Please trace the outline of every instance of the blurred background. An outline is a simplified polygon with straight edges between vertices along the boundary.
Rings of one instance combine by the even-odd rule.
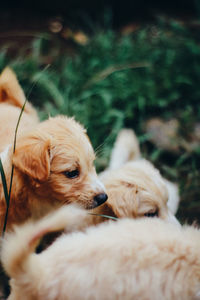
[[[117,134],[124,127],[133,128],[138,136],[143,156],[153,162],[165,177],[174,182],[178,183],[181,199],[178,217],[182,222],[200,221],[200,104],[200,0],[149,1],[141,0],[124,1],[56,0],[14,1],[8,0],[1,3],[0,16],[0,71],[9,64],[15,71],[28,99],[36,106],[41,119],[58,114],[74,115],[86,128],[97,154],[96,166],[99,172],[108,165],[111,150]]]

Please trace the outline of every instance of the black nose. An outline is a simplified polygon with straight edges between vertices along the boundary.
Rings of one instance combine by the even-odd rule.
[[[107,194],[103,193],[99,194],[94,197],[94,201],[97,203],[95,203],[96,205],[94,206],[98,206],[102,204],[106,201],[108,197]]]

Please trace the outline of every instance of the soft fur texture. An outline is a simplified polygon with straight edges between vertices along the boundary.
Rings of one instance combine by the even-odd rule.
[[[26,99],[23,91],[20,86],[14,73],[10,68],[5,68],[0,77],[0,153],[4,151],[9,144],[13,144],[15,130],[18,118],[22,107]],[[27,102],[20,122],[18,132],[24,131],[29,129],[36,125],[39,121],[35,110],[30,103]]]
[[[148,300],[189,300],[200,299],[200,231],[192,227],[181,227],[166,223],[159,219],[122,219],[116,222],[104,223],[96,227],[90,227],[84,232],[68,233],[71,231],[79,229],[79,225],[87,224],[88,216],[85,211],[68,206],[64,207],[54,214],[35,224],[28,224],[20,228],[15,228],[15,233],[8,234],[3,242],[2,259],[5,269],[11,278],[11,294],[8,300],[57,300],[76,299],[111,300],[115,299]],[[44,234],[63,228],[67,226],[68,234],[64,234],[42,253],[38,255],[33,253],[38,241]]]
[[[178,223],[178,222],[174,215],[179,199],[178,191],[174,184],[163,178],[158,170],[148,161],[141,158],[139,144],[135,134],[131,129],[122,129],[118,136],[111,155],[110,163],[108,169],[99,175],[105,186],[108,196],[108,201],[104,204],[93,211],[94,214],[108,215],[121,218],[126,217],[135,218],[147,216],[157,216],[164,220],[171,222]],[[95,216],[91,218],[91,223],[98,223],[107,220],[105,217],[97,217]],[[170,211],[172,207],[174,211]]]
[[[112,150],[108,169],[110,170],[114,170],[119,168],[123,166],[125,163],[139,159],[140,159],[141,155],[140,150],[139,143],[135,133],[132,129],[123,129],[119,132],[115,142],[114,147]]]
[[[122,129],[119,133],[116,140],[111,156],[109,166],[106,172],[113,170],[119,170],[120,173],[120,168],[124,166],[126,163],[130,162],[137,161],[139,166],[139,161],[141,161],[142,155],[140,151],[139,142],[134,131],[131,129]],[[171,212],[175,215],[178,209],[179,204],[180,200],[179,192],[177,184],[167,180],[166,179],[162,177],[162,179],[164,182],[168,192],[168,198],[167,205]]]
[[[11,70],[6,68],[0,77],[0,148],[2,152],[0,154],[3,164],[8,186],[10,182],[11,167],[13,162],[14,168],[14,173],[7,227],[9,228],[16,223],[21,223],[30,218],[39,218],[51,210],[64,204],[75,202],[86,208],[93,208],[98,205],[95,196],[105,192],[104,187],[98,178],[93,164],[95,157],[93,149],[84,128],[72,118],[61,116],[55,117],[38,124],[37,114],[28,102],[20,124],[15,153],[13,155],[13,140],[15,128],[20,111],[25,99],[24,93],[19,85],[15,76]],[[2,183],[0,178],[0,229],[2,229],[6,207]],[[76,178],[67,178],[66,173],[74,170],[78,170],[79,174]]]
[[[158,170],[149,162],[145,160],[140,160],[127,163],[122,167],[120,169],[106,172],[102,177],[100,177],[104,184],[108,195],[108,201],[101,206],[92,211],[94,214],[108,215],[119,218],[128,217],[132,218],[149,217],[158,217],[166,221],[178,224],[177,220],[168,207],[167,203],[168,199],[168,192],[165,183]],[[98,223],[107,220],[105,217],[92,216],[92,223]]]

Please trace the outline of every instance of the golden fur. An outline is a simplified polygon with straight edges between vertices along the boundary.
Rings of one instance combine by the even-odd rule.
[[[93,164],[95,157],[93,149],[84,128],[72,118],[61,116],[55,117],[38,124],[37,114],[29,103],[27,104],[20,124],[15,153],[13,155],[13,140],[16,124],[20,111],[25,99],[24,93],[18,83],[16,77],[11,70],[6,68],[0,77],[0,147],[1,151],[0,156],[2,160],[6,176],[8,187],[10,182],[10,177],[12,162],[14,166],[14,173],[7,227],[8,229],[12,224],[24,222],[27,218],[37,218],[42,216],[56,207],[73,202],[78,203],[86,208],[92,208],[100,204],[93,198],[101,193],[105,195],[104,187],[97,177],[95,169]],[[6,206],[1,178],[0,181],[0,229],[2,229]],[[76,178],[68,178],[65,171],[70,172],[74,170],[78,170],[79,174]]]
[[[5,68],[0,77],[0,137],[0,153],[4,150],[7,145],[13,143],[15,130],[18,118],[22,107],[25,101],[25,96],[23,91],[20,86],[14,73],[9,68]],[[31,105],[31,104],[27,102],[19,126],[19,131],[27,129],[31,128],[39,122],[36,111]]]
[[[192,227],[181,227],[164,222],[159,219],[122,219],[115,222],[107,222],[95,227],[90,227],[84,232],[69,232],[79,230],[79,225],[87,224],[88,214],[84,211],[67,205],[55,213],[35,224],[31,223],[15,228],[15,233],[8,234],[3,242],[2,259],[5,269],[11,278],[11,294],[8,300],[57,300],[76,299],[111,300],[115,299],[148,300],[189,300],[200,299],[200,231]],[[68,234],[64,234],[59,238],[47,249],[38,256],[34,252],[38,241],[44,234],[65,228]]]

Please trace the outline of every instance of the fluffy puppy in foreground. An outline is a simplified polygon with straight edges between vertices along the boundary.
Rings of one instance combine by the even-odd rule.
[[[200,299],[200,231],[192,227],[181,227],[164,222],[159,219],[122,219],[115,222],[109,222],[88,228],[85,232],[69,232],[78,229],[87,223],[88,216],[87,212],[67,205],[55,213],[36,223],[30,223],[21,227],[15,227],[15,233],[7,234],[3,242],[2,253],[2,261],[5,269],[11,278],[11,294],[8,300],[56,300],[77,299],[111,300],[115,299],[150,300],[189,300]],[[61,236],[48,248],[40,254],[34,253],[38,241],[44,234],[65,228],[68,233]]]
[[[14,224],[22,223],[30,218],[39,218],[47,213],[51,210],[68,203],[75,202],[88,209],[93,208],[103,203],[107,198],[103,185],[98,178],[93,164],[95,157],[94,152],[88,137],[84,128],[72,118],[61,116],[55,117],[41,123],[38,123],[36,112],[28,102],[20,124],[15,153],[13,155],[13,140],[15,128],[20,111],[25,99],[24,93],[21,89],[13,72],[9,69],[5,69],[0,78],[0,147],[1,151],[0,156],[2,160],[8,186],[9,186],[12,163],[14,166],[14,172],[11,196],[8,217],[7,228],[9,228]],[[0,229],[2,229],[6,208],[2,182],[0,178]]]
[[[113,150],[111,156],[110,164],[107,170],[100,174],[99,177],[105,185],[108,196],[108,201],[100,207],[96,208],[93,212],[102,215],[108,215],[121,218],[124,217],[136,218],[145,217],[158,217],[169,222],[179,223],[178,222],[174,215],[169,206],[169,202],[172,203],[177,201],[172,197],[177,195],[177,191],[172,183],[167,182],[161,175],[159,171],[148,161],[141,158],[141,156],[138,141],[133,131],[125,129],[120,132]],[[97,223],[107,220],[105,217],[93,216],[90,222]],[[168,186],[169,183],[173,190],[169,190]]]

